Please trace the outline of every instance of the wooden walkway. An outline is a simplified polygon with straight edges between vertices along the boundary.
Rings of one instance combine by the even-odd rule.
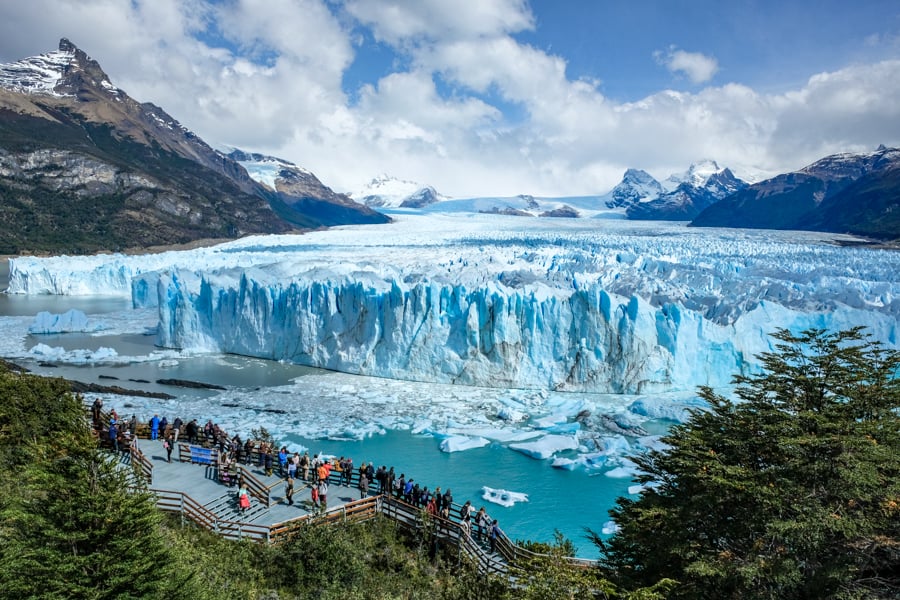
[[[240,472],[252,496],[251,507],[243,514],[237,506],[237,486],[229,486],[219,481],[217,465],[199,464],[191,460],[203,460],[204,449],[179,443],[169,463],[160,440],[139,439],[129,451],[119,453],[118,461],[134,466],[136,476],[145,481],[150,492],[155,495],[158,508],[173,513],[230,539],[274,543],[285,541],[294,531],[311,523],[362,521],[381,515],[418,535],[429,535],[458,549],[458,555],[472,560],[482,572],[512,578],[517,576],[519,566],[540,556],[520,547],[503,535],[496,542],[496,552],[490,553],[485,542],[480,542],[464,532],[458,522],[459,506],[454,504],[450,519],[428,516],[424,510],[387,495],[373,494],[361,500],[357,473],[352,474],[350,486],[341,485],[336,472],[331,473],[326,511],[316,509],[312,503],[310,483],[295,478],[293,505],[288,505],[284,495],[286,481],[276,475],[267,476],[261,468],[249,465],[239,466]],[[568,557],[568,562],[574,566],[587,568],[596,565],[595,561]]]

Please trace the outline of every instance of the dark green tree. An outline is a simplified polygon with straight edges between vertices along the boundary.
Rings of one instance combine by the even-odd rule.
[[[0,589],[5,597],[30,598],[166,598],[203,598],[203,591],[196,587],[185,555],[169,552],[171,532],[162,527],[162,517],[141,482],[119,456],[97,450],[80,399],[67,392],[63,381],[0,371],[0,469],[3,473],[0,486],[3,502],[0,512]]]
[[[665,439],[668,448],[638,456],[639,482],[648,486],[637,499],[621,498],[611,513],[621,531],[605,542],[595,535],[608,577],[628,590],[669,578],[678,581],[672,597],[764,599],[819,598],[900,598],[900,365],[900,353],[884,349],[858,329],[837,333],[810,330],[798,335],[782,330],[775,334],[775,351],[761,355],[762,373],[735,377],[737,401],[728,400],[708,388],[700,388],[710,410],[695,412],[687,423],[674,427]]]

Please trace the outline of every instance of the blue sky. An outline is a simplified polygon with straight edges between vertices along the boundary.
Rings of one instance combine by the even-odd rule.
[[[8,62],[54,49],[60,37],[67,37],[101,63],[113,82],[139,101],[153,101],[213,145],[231,145],[281,156],[310,169],[337,191],[354,191],[379,173],[432,185],[449,196],[601,194],[616,184],[627,167],[643,168],[660,179],[701,159],[712,159],[745,177],[758,178],[801,167],[829,153],[872,150],[879,144],[900,144],[900,3],[881,0],[800,2],[786,1],[436,0],[33,0],[0,6],[0,61]]]

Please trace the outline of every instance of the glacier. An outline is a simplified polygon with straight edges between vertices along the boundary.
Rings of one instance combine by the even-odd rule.
[[[749,230],[697,230],[678,224],[446,214],[402,214],[390,225],[345,227],[293,236],[255,236],[209,248],[149,255],[10,259],[9,293],[104,294],[130,295],[135,308],[158,308],[157,345],[190,352],[222,352],[302,364],[347,373],[411,381],[590,393],[649,394],[729,385],[733,375],[758,369],[754,356],[772,349],[770,334],[777,328],[838,330],[861,325],[877,340],[896,348],[898,341],[900,255],[893,251],[835,245],[837,235]]]

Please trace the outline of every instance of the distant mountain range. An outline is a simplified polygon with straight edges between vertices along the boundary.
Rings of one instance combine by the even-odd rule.
[[[900,240],[900,149],[881,147],[871,153],[845,153],[826,157],[796,172],[783,174],[752,185],[736,177],[731,171],[709,160],[694,164],[684,173],[673,175],[660,182],[643,170],[628,169],[619,184],[607,193],[594,196],[564,197],[536,197],[525,194],[513,197],[482,197],[442,200],[423,209],[432,212],[471,212],[515,216],[582,218],[591,217],[689,221],[692,226],[709,226],[743,228],[789,229],[851,234],[881,240]]]
[[[691,225],[829,231],[890,240],[900,239],[900,149],[881,147],[873,153],[831,155],[798,171],[749,185],[710,159],[692,165],[686,172],[658,181],[645,171],[628,168],[619,184],[603,195],[545,198],[523,194],[513,197],[447,198],[430,186],[381,175],[350,195],[334,192],[307,170],[283,159],[231,149],[225,152],[216,151],[157,106],[136,101],[112,84],[97,62],[63,38],[57,51],[0,66],[0,220],[0,254],[47,253],[85,253],[103,250],[145,249],[149,247],[356,223],[386,223],[391,219],[378,209],[473,212],[503,215],[566,218],[594,217],[689,221]]]
[[[846,233],[878,239],[900,240],[900,149],[881,147],[871,154],[838,154],[826,157],[798,171],[777,176],[742,189],[705,209],[690,223],[695,226],[708,226],[807,230]]]
[[[97,62],[64,38],[56,51],[0,66],[0,217],[7,226],[0,230],[0,253],[80,253],[186,243],[209,238],[233,238],[252,233],[276,233],[348,223],[384,223],[389,218],[328,189],[310,174],[296,178],[284,177],[274,188],[260,184],[233,158],[215,150],[156,105],[137,102],[112,84]]]

